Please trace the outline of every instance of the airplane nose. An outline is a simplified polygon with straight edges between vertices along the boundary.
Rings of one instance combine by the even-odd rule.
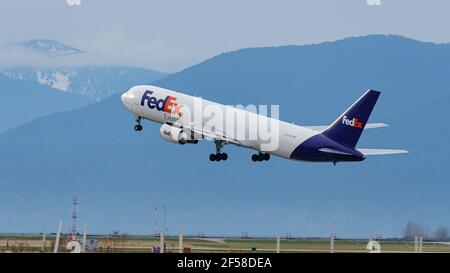
[[[128,91],[126,92],[121,95],[121,99],[122,103],[126,106],[131,104],[132,102],[132,94],[131,96],[130,91]]]
[[[121,96],[121,100],[124,105],[127,101],[127,92],[123,93]]]

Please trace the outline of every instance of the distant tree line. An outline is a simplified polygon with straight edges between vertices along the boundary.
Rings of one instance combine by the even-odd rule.
[[[442,225],[439,225],[434,232],[430,232],[420,224],[413,222],[408,222],[406,226],[403,231],[403,235],[404,239],[411,240],[415,240],[413,239],[417,236],[423,236],[427,239],[437,241],[449,241],[449,235],[448,228]]]

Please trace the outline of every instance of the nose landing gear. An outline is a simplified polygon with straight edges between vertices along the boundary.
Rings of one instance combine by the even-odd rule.
[[[134,130],[137,131],[142,131],[143,128],[141,124],[140,125],[141,121],[141,117],[138,117],[136,120],[137,124],[134,126]]]

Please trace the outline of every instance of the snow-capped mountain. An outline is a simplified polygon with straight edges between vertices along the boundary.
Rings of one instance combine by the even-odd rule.
[[[86,97],[78,96],[64,92],[59,92],[49,87],[33,82],[25,80],[15,80],[7,77],[0,73],[0,95],[2,99],[0,101],[0,133],[16,127],[22,124],[30,122],[39,117],[42,117],[52,113],[71,110],[83,107],[94,103]]]
[[[0,132],[11,129],[40,117],[57,112],[77,109],[102,100],[116,93],[123,92],[134,85],[150,83],[165,76],[167,74],[148,69],[117,65],[105,65],[107,57],[99,54],[78,49],[53,40],[37,39],[9,45],[4,47],[0,47],[0,94],[3,98],[0,102]]]
[[[119,66],[83,66],[79,67],[64,67],[50,68],[20,67],[3,69],[2,73],[12,79],[33,81],[61,91],[68,92],[78,95],[84,96],[96,101],[102,100],[113,94],[124,91],[133,85],[149,83],[165,76],[164,73],[142,68]]]
[[[94,101],[98,101],[118,92],[122,92],[133,85],[149,83],[167,75],[150,69],[116,65],[103,65],[99,64],[99,55],[75,48],[57,41],[46,39],[36,39],[13,44],[11,44],[2,50],[13,52],[15,54],[2,54],[4,55],[16,56],[21,62],[15,62],[10,60],[4,61],[0,59],[0,66],[3,62],[1,73],[12,79],[32,81],[50,87],[59,91],[67,92],[85,97]]]
[[[83,53],[83,51],[73,47],[67,45],[60,42],[48,39],[36,39],[32,40],[21,42],[17,44],[13,44],[8,47],[13,48],[22,49],[31,53],[42,55],[49,57],[59,57],[73,55]]]

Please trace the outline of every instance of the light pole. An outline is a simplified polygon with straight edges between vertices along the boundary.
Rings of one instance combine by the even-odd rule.
[[[163,230],[164,234],[165,233],[167,232],[166,225],[166,206],[167,205],[163,204],[164,214],[164,218],[163,222],[164,220],[163,227],[164,232]]]

